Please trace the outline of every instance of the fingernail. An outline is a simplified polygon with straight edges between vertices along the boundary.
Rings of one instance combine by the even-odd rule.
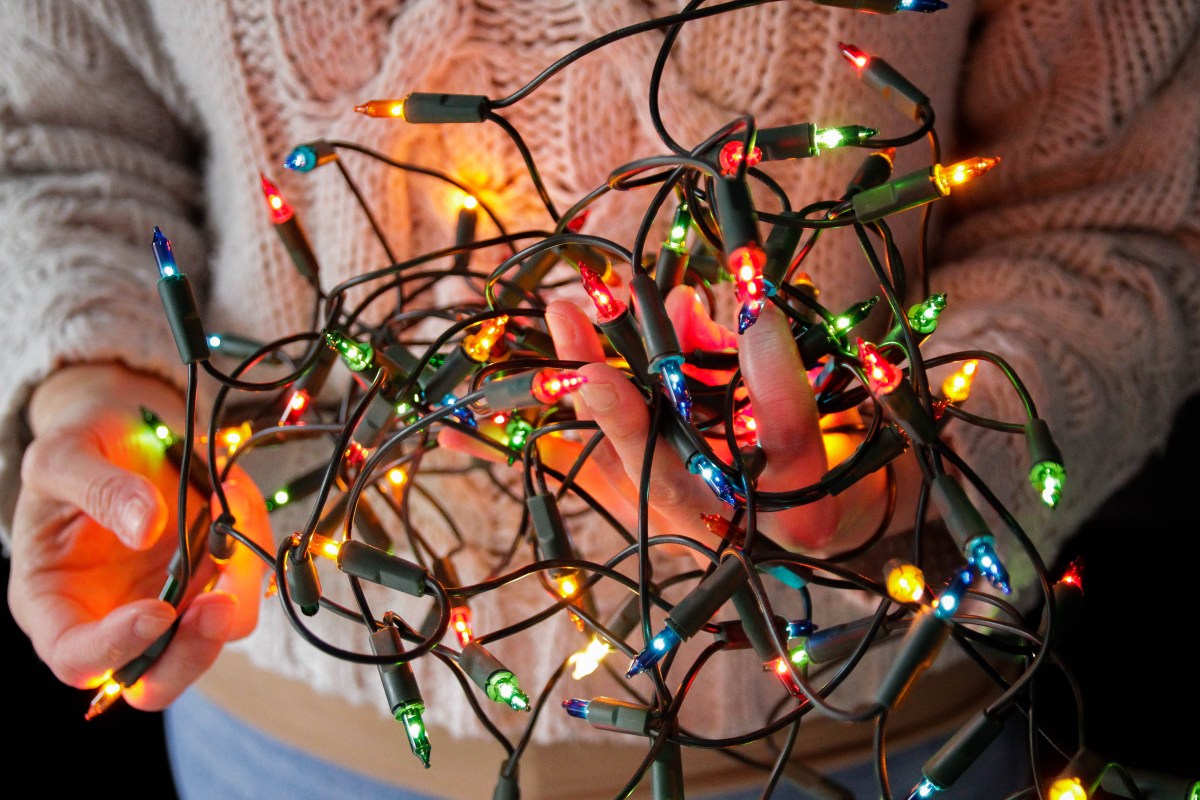
[[[583,384],[579,391],[591,411],[602,412],[613,408],[617,403],[617,394],[615,388],[609,383],[589,383]]]
[[[154,639],[164,633],[174,620],[174,615],[168,612],[156,611],[147,611],[136,617],[133,623],[133,631],[138,637],[149,640]]]
[[[207,604],[200,610],[197,622],[197,627],[202,636],[214,641],[225,641],[233,624],[236,610],[236,603],[230,599],[224,602]]]
[[[121,514],[121,520],[122,532],[128,541],[140,537],[145,528],[150,511],[149,506],[140,498],[134,498],[126,502]]]

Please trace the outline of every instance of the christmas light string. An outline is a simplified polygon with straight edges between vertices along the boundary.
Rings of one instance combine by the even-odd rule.
[[[506,750],[496,796],[516,796],[519,762],[555,688],[584,653],[566,654],[533,701],[485,645],[524,633],[565,611],[594,646],[588,660],[626,681],[637,705],[606,698],[564,700],[567,711],[596,725],[610,712],[650,740],[646,757],[615,795],[624,798],[651,772],[656,795],[683,784],[679,747],[726,749],[788,733],[770,761],[729,754],[766,771],[766,796],[787,775],[800,721],[814,709],[841,720],[872,724],[880,792],[890,798],[886,749],[888,716],[944,642],[954,640],[1002,689],[965,741],[978,752],[936,756],[911,796],[926,797],[946,788],[971,761],[995,738],[998,722],[1017,709],[1027,716],[1031,738],[1048,738],[1035,723],[1032,688],[1053,654],[1064,593],[1053,586],[1033,543],[996,496],[940,435],[951,419],[1028,439],[1033,487],[1049,507],[1061,496],[1065,472],[1057,449],[1018,375],[997,355],[974,349],[927,359],[920,349],[953,299],[929,293],[924,241],[917,257],[923,301],[906,308],[906,269],[886,218],[922,205],[921,239],[927,235],[930,204],[995,166],[998,159],[978,157],[942,166],[930,101],[884,60],[844,43],[838,47],[860,76],[918,124],[907,134],[886,139],[862,125],[822,128],[808,123],[761,130],[752,116],[737,117],[689,149],[667,132],[657,103],[662,77],[683,23],[759,4],[739,1],[705,7],[693,0],[679,13],[611,32],[564,56],[507,98],[412,93],[401,100],[370,100],[355,109],[391,124],[494,123],[513,140],[554,229],[509,232],[500,213],[454,176],[349,142],[321,139],[296,146],[284,166],[300,174],[334,162],[391,262],[323,291],[316,261],[293,210],[263,174],[272,221],[302,275],[315,288],[314,329],[261,344],[232,333],[208,336],[164,237],[155,240],[164,305],[189,376],[179,506],[183,588],[193,553],[186,517],[198,367],[219,383],[206,436],[207,473],[220,513],[201,545],[213,560],[236,541],[269,564],[284,613],[300,637],[327,656],[378,667],[393,711],[425,767],[436,754],[410,664],[430,654],[453,672],[481,724]],[[853,452],[811,485],[767,492],[756,484],[765,459],[749,423],[771,424],[752,416],[735,353],[681,350],[662,297],[682,281],[698,286],[715,306],[715,283],[733,282],[743,334],[769,303],[784,312],[806,369],[821,372],[814,389],[821,414],[859,408],[864,421],[828,430],[862,435]],[[647,156],[612,169],[606,181],[559,214],[519,130],[499,114],[577,59],[623,37],[666,29],[651,77],[649,119],[670,154]],[[545,329],[545,292],[568,281],[547,279],[564,265],[577,274],[594,306],[609,361],[621,367],[646,401],[651,423],[641,466],[636,530],[631,533],[579,483],[603,435],[561,402],[584,379],[573,372],[581,363],[558,359]],[[522,505],[510,545],[485,581],[460,586],[452,562],[467,541],[448,508],[422,482],[435,431],[451,430],[510,465],[520,461],[521,497],[484,464],[470,467]],[[400,262],[338,150],[444,183],[464,196],[454,244]],[[220,483],[248,452],[316,438],[332,446],[330,459],[272,496],[273,509],[307,500],[308,520],[271,554],[240,532]],[[750,648],[778,674],[786,695],[759,729],[701,737],[682,729],[678,716],[705,665],[723,651]],[[817,502],[882,469],[888,486],[882,520],[864,541],[823,559],[783,549],[758,528],[759,514]],[[704,521],[721,541],[716,548],[680,534],[650,536],[650,487],[659,436],[725,508]],[[881,292],[840,313],[826,307],[801,267],[825,230],[852,229]],[[842,195],[798,207],[762,165],[779,158],[813,157],[838,145],[872,149]],[[910,448],[922,472],[910,556],[882,577],[868,577],[845,564],[873,551],[897,508],[894,461]],[[954,474],[983,498],[1037,575],[1042,626],[1029,632],[1015,607],[971,585],[981,577],[1006,594],[1010,587],[992,532]],[[493,631],[470,630],[469,604],[533,575],[548,595],[542,610]],[[592,203],[654,188],[631,246],[580,230]],[[979,362],[992,364],[1024,403],[1025,423],[990,420],[963,408]],[[865,706],[845,708],[829,697],[877,643],[899,637],[897,663]],[[965,565],[936,586],[920,580],[926,509],[936,502]],[[876,612],[854,623],[821,627],[808,585],[879,596]],[[602,518],[623,544],[601,562],[576,553],[567,522],[587,513]],[[376,616],[362,588],[364,579],[431,602],[426,621],[415,629],[393,610]],[[322,609],[367,628],[371,652],[346,650],[321,639],[304,620]],[[709,565],[703,569],[659,577],[651,568],[651,547],[686,546]],[[456,543],[441,553],[409,518],[414,493],[434,509]],[[442,308],[413,305],[447,277],[470,285],[481,302]],[[515,746],[493,723],[473,692],[530,715]],[[897,179],[890,175],[894,150],[924,139],[931,141],[932,165]],[[323,554],[345,575],[357,609],[334,602],[322,591],[315,562]],[[618,625],[596,610],[594,591],[602,582],[623,586],[632,616]],[[540,444],[571,431],[587,440],[565,472],[546,463]],[[923,0],[822,3],[882,13],[937,10],[945,4]],[[788,621],[775,612],[762,573],[803,602],[805,618]],[[886,308],[888,336],[873,344],[854,333],[878,302]],[[676,643],[711,637],[672,690]],[[351,377],[336,409],[317,400],[339,360]],[[376,495],[399,521],[406,548],[393,543],[367,500]],[[1014,654],[1025,663],[1015,680],[1001,675],[979,649]],[[1070,764],[1087,774],[1074,783],[1087,795],[1108,768],[1080,755]],[[470,268],[471,258],[500,247],[509,253],[490,271]],[[964,600],[993,604],[1008,621],[962,612]],[[656,255],[646,248],[666,210],[673,225]],[[936,395],[927,369],[962,365]],[[693,367],[728,372],[724,385],[710,385],[690,372]],[[492,238],[476,238],[477,207],[498,231]],[[241,358],[229,372],[212,365],[207,344],[216,354]],[[606,657],[618,650],[635,662],[625,677]],[[247,380],[273,363],[287,368],[280,378]],[[755,209],[755,191],[776,199],[778,212]],[[634,681],[644,670],[654,691],[647,703]],[[388,295],[400,301],[378,324],[376,308]],[[223,437],[223,421],[233,413],[249,419]],[[431,321],[442,327],[430,340],[412,335]],[[1116,764],[1122,782],[1138,784],[1138,772]],[[270,399],[233,404],[233,391]],[[685,594],[674,604],[662,592],[682,584]],[[527,543],[530,561],[510,566]],[[716,620],[730,601],[737,618]],[[642,649],[625,640],[639,626]],[[446,644],[455,619],[458,650]]]

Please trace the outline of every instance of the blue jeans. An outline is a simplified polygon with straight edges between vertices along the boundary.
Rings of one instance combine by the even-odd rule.
[[[169,756],[175,784],[181,800],[275,800],[345,800],[349,798],[370,798],[374,800],[434,800],[438,798],[393,786],[317,758],[266,735],[222,710],[194,689],[184,694],[164,712],[164,720]],[[1024,734],[1019,717],[973,766],[948,790],[935,796],[939,800],[999,800],[1031,784]],[[889,777],[894,798],[903,800],[920,780],[920,767],[942,743],[933,741],[888,754]],[[873,764],[861,764],[827,776],[861,800],[880,797]],[[688,787],[688,796],[697,800],[758,800],[762,786],[710,796]],[[806,800],[810,797],[782,779],[772,797],[776,800]],[[494,764],[481,765],[481,769],[494,776]]]

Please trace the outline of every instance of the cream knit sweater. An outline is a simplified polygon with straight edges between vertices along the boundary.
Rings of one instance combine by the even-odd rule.
[[[512,144],[491,125],[413,126],[357,116],[356,103],[415,90],[506,95],[571,48],[619,26],[677,10],[677,2],[594,0],[367,0],[363,2],[90,0],[5,3],[0,14],[0,265],[6,297],[0,385],[0,526],[10,525],[25,432],[21,417],[31,387],[62,362],[115,358],[178,382],[182,372],[156,296],[149,232],[157,224],[172,238],[180,265],[200,287],[206,326],[269,339],[305,328],[311,300],[263,211],[258,173],[272,175],[302,216],[329,285],[387,262],[335,170],[290,175],[279,166],[292,146],[317,137],[361,142],[407,161],[437,166],[476,186],[515,229],[548,225]],[[971,155],[1001,155],[1002,166],[963,192],[952,220],[942,207],[932,284],[951,299],[928,354],[973,347],[999,352],[1024,379],[1065,454],[1069,480],[1061,507],[1045,511],[1029,490],[1021,438],[959,426],[954,442],[1021,520],[1050,560],[1063,540],[1165,440],[1172,414],[1200,384],[1200,45],[1200,6],[1193,0],[955,0],[939,14],[866,15],[789,0],[688,25],[671,60],[661,96],[666,123],[679,142],[696,142],[738,113],[751,112],[761,125],[865,123],[897,136],[911,125],[856,79],[835,48],[844,40],[887,59],[933,98],[947,162]],[[647,80],[662,35],[650,32],[603,49],[576,63],[505,113],[525,135],[560,209],[597,186],[615,165],[662,152],[646,113]],[[452,242],[455,192],[344,156],[402,259]],[[321,655],[292,633],[278,608],[269,603],[258,631],[239,646],[256,662],[386,713],[373,668],[350,666]],[[828,234],[805,266],[835,309],[876,293],[852,235]],[[802,202],[838,196],[863,153],[839,151],[772,170]],[[438,664],[418,665],[433,721],[465,736],[481,734],[456,685]],[[779,691],[766,677],[740,701],[711,707],[708,732],[749,730]],[[599,203],[587,228],[627,244],[641,212],[642,195]],[[543,658],[511,641],[497,647],[532,691],[568,650]],[[984,380],[969,403],[975,412],[1017,421],[1020,411],[1002,380]],[[545,601],[515,596],[475,609],[477,629],[492,629]],[[458,503],[463,528],[486,539],[495,526],[485,503]],[[579,736],[587,726],[550,712],[538,729],[541,741]],[[366,649],[360,632],[318,615],[317,628],[343,647]],[[927,163],[927,149],[919,144],[901,153],[897,175]],[[1014,554],[1009,565],[1019,586],[1030,584],[1031,570]],[[916,214],[897,218],[892,227],[911,244]],[[489,562],[482,548],[462,578],[477,579]],[[732,659],[715,674],[732,681],[746,665]],[[544,634],[573,634],[567,621]]]

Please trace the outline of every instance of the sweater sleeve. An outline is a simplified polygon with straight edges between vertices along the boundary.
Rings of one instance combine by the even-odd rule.
[[[0,498],[0,540],[6,545],[19,485],[19,461],[28,438],[23,411],[33,386],[62,364],[87,361],[118,361],[176,383],[181,378],[179,357],[165,324],[150,245],[152,227],[159,224],[172,240],[182,268],[195,278],[203,272],[191,257],[200,252],[199,216],[192,200],[198,193],[196,148],[186,125],[170,108],[183,105],[170,96],[169,67],[155,47],[155,35],[139,3],[14,2],[3,6],[0,38],[0,188],[0,284],[5,290],[4,345],[0,352]]]
[[[1062,451],[1067,475],[1061,503],[1054,511],[1043,506],[1025,478],[1031,465],[1024,438],[952,422],[947,432],[954,447],[1006,503],[1050,563],[1070,535],[1167,440],[1174,414],[1200,386],[1200,149],[1200,37],[1200,7],[1189,0],[1041,0],[1037,3],[983,3],[962,87],[961,112],[972,154],[1002,156],[1000,167],[961,193],[969,206],[959,207],[947,233],[934,290],[948,292],[947,313],[929,351],[934,355],[975,346],[1001,355],[1024,381]],[[1024,422],[1024,411],[1000,373],[985,366],[965,409],[1004,420]],[[1007,544],[1009,567],[1018,588],[1034,580],[1030,563]]]

